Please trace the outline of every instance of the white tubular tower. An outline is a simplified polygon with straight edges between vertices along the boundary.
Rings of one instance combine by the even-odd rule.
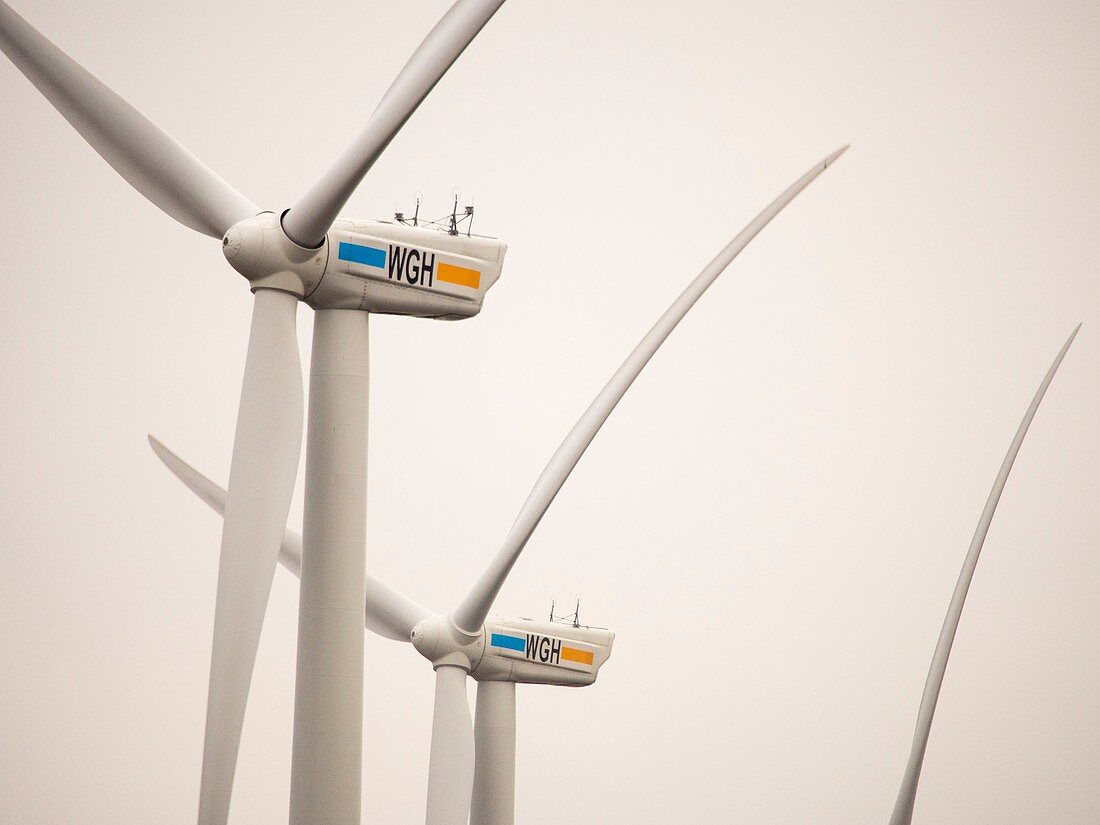
[[[516,719],[516,686],[514,682],[494,681],[480,681],[477,689],[475,723],[475,744],[476,754],[470,825],[514,825],[515,815]]]
[[[316,313],[309,390],[302,570],[301,575],[290,811],[290,825],[361,825],[361,806],[364,633],[367,425],[369,380],[368,313],[345,310],[321,310]]]

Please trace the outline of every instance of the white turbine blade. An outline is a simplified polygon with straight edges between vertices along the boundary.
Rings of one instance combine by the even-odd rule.
[[[378,635],[398,641],[409,642],[412,628],[420,621],[435,614],[411,599],[368,574],[366,578],[366,628]],[[218,513],[224,516],[226,491],[187,464],[152,435],[147,438],[155,453],[171,472],[201,499]],[[302,537],[288,528],[284,532],[279,553],[279,562],[297,577],[301,575]]]
[[[303,390],[295,324],[298,297],[282,291],[262,289],[256,291],[251,329],[235,437],[220,556],[198,819],[199,825],[226,825],[240,737],[253,667],[277,559],[296,478],[301,444],[303,417]]]
[[[220,515],[224,517],[225,511],[226,493],[224,489],[189,465],[152,435],[148,435],[148,441],[154,452],[162,462],[183,484]],[[300,578],[302,553],[302,538],[289,529],[284,531],[280,547],[278,561],[296,576]]]
[[[846,145],[814,166],[779,196],[727,245],[689,285],[630,354],[563,441],[539,477],[497,554],[451,617],[458,628],[473,633],[480,629],[501,587],[528,540],[568,476],[616,405],[663,342],[706,290],[745,247],[787,204],[846,150]]]
[[[291,239],[302,246],[312,248],[321,244],[326,233],[357,186],[404,124],[432,89],[502,4],[505,0],[458,0],[423,41],[396,78],[376,108],[364,130],[330,169],[293,207],[283,218],[283,229]]]
[[[958,578],[932,659],[919,710],[911,751],[889,825],[911,825],[917,787],[935,710],[952,646],[960,620],[965,600],[981,550],[1010,471],[1037,410],[1057,370],[1080,328],[1079,324],[1064,345],[1046,374],[1022,420],[1000,468],[983,510]]]
[[[366,628],[377,635],[397,641],[411,642],[411,634],[413,627],[421,621],[436,614],[368,574],[365,575],[366,608]]]
[[[174,219],[188,227],[218,239],[237,221],[257,214],[260,210],[108,87],[65,54],[0,0],[0,48],[95,150],[134,188]]]
[[[225,510],[226,490],[189,465],[157,439],[150,434],[147,439],[155,454],[170,471],[204,502],[220,515],[224,516]]]
[[[516,721],[515,682],[482,681],[478,683],[474,732],[475,740],[475,768],[470,825],[515,825]]]
[[[427,825],[466,825],[469,817],[474,770],[474,739],[466,689],[467,670],[453,665],[442,665],[436,668],[436,686],[430,756],[426,821]]]

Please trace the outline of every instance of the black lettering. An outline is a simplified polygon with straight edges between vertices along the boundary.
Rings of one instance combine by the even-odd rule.
[[[560,639],[555,639],[552,644],[551,651],[551,660],[556,664],[560,662],[560,651],[562,643]]]
[[[550,654],[550,639],[547,637],[541,637],[539,641],[539,661],[544,663],[548,661]]]
[[[396,280],[400,282],[404,270],[407,251],[398,246],[389,245],[389,257],[388,276],[390,280],[394,280],[395,267],[397,276]]]
[[[538,638],[536,635],[531,634],[527,634],[526,658],[534,660],[535,656],[535,651]]]
[[[419,282],[420,270],[420,251],[415,249],[409,249],[407,256],[407,267],[406,276],[409,284],[415,285]]]
[[[424,277],[422,280],[427,279],[427,286],[431,287],[434,286],[434,272],[435,254],[431,253],[425,252],[423,256],[423,263],[421,272]]]

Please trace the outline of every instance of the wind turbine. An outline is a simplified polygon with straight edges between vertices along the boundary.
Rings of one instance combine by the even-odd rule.
[[[432,739],[434,755],[438,746],[450,749],[450,758],[463,761],[443,788],[436,773],[435,794],[468,801],[471,825],[509,825],[514,822],[516,709],[515,684],[537,684],[579,687],[595,683],[599,669],[610,656],[615,634],[603,628],[574,627],[528,619],[488,616],[475,642],[468,675],[477,681],[477,710],[472,726],[473,746],[469,744],[471,722],[464,688],[446,696],[447,708],[435,712]],[[438,614],[367,574],[365,627],[381,637],[411,643],[430,660],[438,638],[427,639],[440,625]],[[149,442],[159,458],[183,483],[218,513],[224,515],[226,491],[186,463],[151,435]],[[301,574],[302,538],[288,529],[280,547],[279,562],[296,576]],[[456,782],[466,782],[470,787],[453,787]]]
[[[472,812],[471,825],[510,825],[514,820],[515,737],[515,683],[532,683],[580,686],[593,683],[599,668],[611,653],[612,633],[513,619],[495,619],[488,616],[495,598],[537,525],[591,441],[653,355],[704,292],[770,220],[847,149],[846,145],[807,171],[740,232],[687,287],[637,345],[573,427],[541,473],[501,547],[461,603],[447,615],[437,615],[367,574],[365,600],[365,626],[384,637],[409,642],[434,665],[436,682],[427,807],[428,825],[464,825]],[[219,513],[226,513],[226,493],[150,436],[152,449],[176,476]],[[279,558],[292,572],[299,572],[303,541],[289,531],[284,535]],[[471,724],[465,684],[467,674],[478,680],[476,727]]]
[[[303,413],[303,394],[295,328],[298,302],[317,310],[311,367],[290,816],[291,824],[360,822],[365,531],[368,313],[373,312],[453,319],[476,316],[486,293],[500,275],[506,245],[497,241],[380,222],[340,219],[339,210],[415,109],[502,4],[504,0],[458,0],[416,50],[376,108],[364,130],[324,176],[291,207],[280,212],[262,211],[0,1],[0,48],[116,172],[165,213],[190,228],[220,240],[228,263],[248,280],[255,299],[226,500],[217,592],[198,817],[200,825],[226,824],[246,702],[260,633],[298,467]],[[570,433],[539,480],[499,552],[462,602],[434,630],[438,729],[464,730],[458,701],[473,644],[501,585],[566,475],[631,382],[678,321],[749,240],[840,154],[843,148],[809,170],[730,243],[661,318]],[[463,823],[469,807],[470,736],[433,737],[428,819],[432,823]]]
[[[1070,335],[1045,375],[1022,420],[999,470],[982,512],[956,584],[932,659],[920,705],[911,748],[899,791],[889,823],[893,825],[911,825],[918,783],[929,738],[933,718],[965,600],[983,545],[1009,474],[1037,410],[1060,365],[1080,328],[1080,323]]]
[[[497,10],[504,0],[458,0],[419,46],[378,105],[359,137],[303,197],[280,213],[260,209],[0,1],[0,48],[99,154],[134,188],[182,225],[221,240],[226,259],[248,280],[255,299],[233,450],[220,557],[198,817],[199,825],[226,825],[243,719],[257,646],[297,472],[302,437],[303,389],[295,326],[299,301],[317,310],[310,380],[304,544],[300,603],[290,823],[358,823],[360,819],[366,449],[368,312],[448,318],[470,317],[480,311],[483,296],[499,275],[505,247],[499,242],[373,222],[340,220],[338,213],[368,171],[428,93]]]

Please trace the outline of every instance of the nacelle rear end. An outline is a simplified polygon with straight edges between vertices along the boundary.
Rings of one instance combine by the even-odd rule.
[[[484,655],[471,674],[479,680],[570,686],[587,686],[595,681],[600,667],[610,657],[614,636],[613,632],[600,628],[574,627],[566,624],[541,622],[524,619],[505,619],[490,616],[485,625]]]

